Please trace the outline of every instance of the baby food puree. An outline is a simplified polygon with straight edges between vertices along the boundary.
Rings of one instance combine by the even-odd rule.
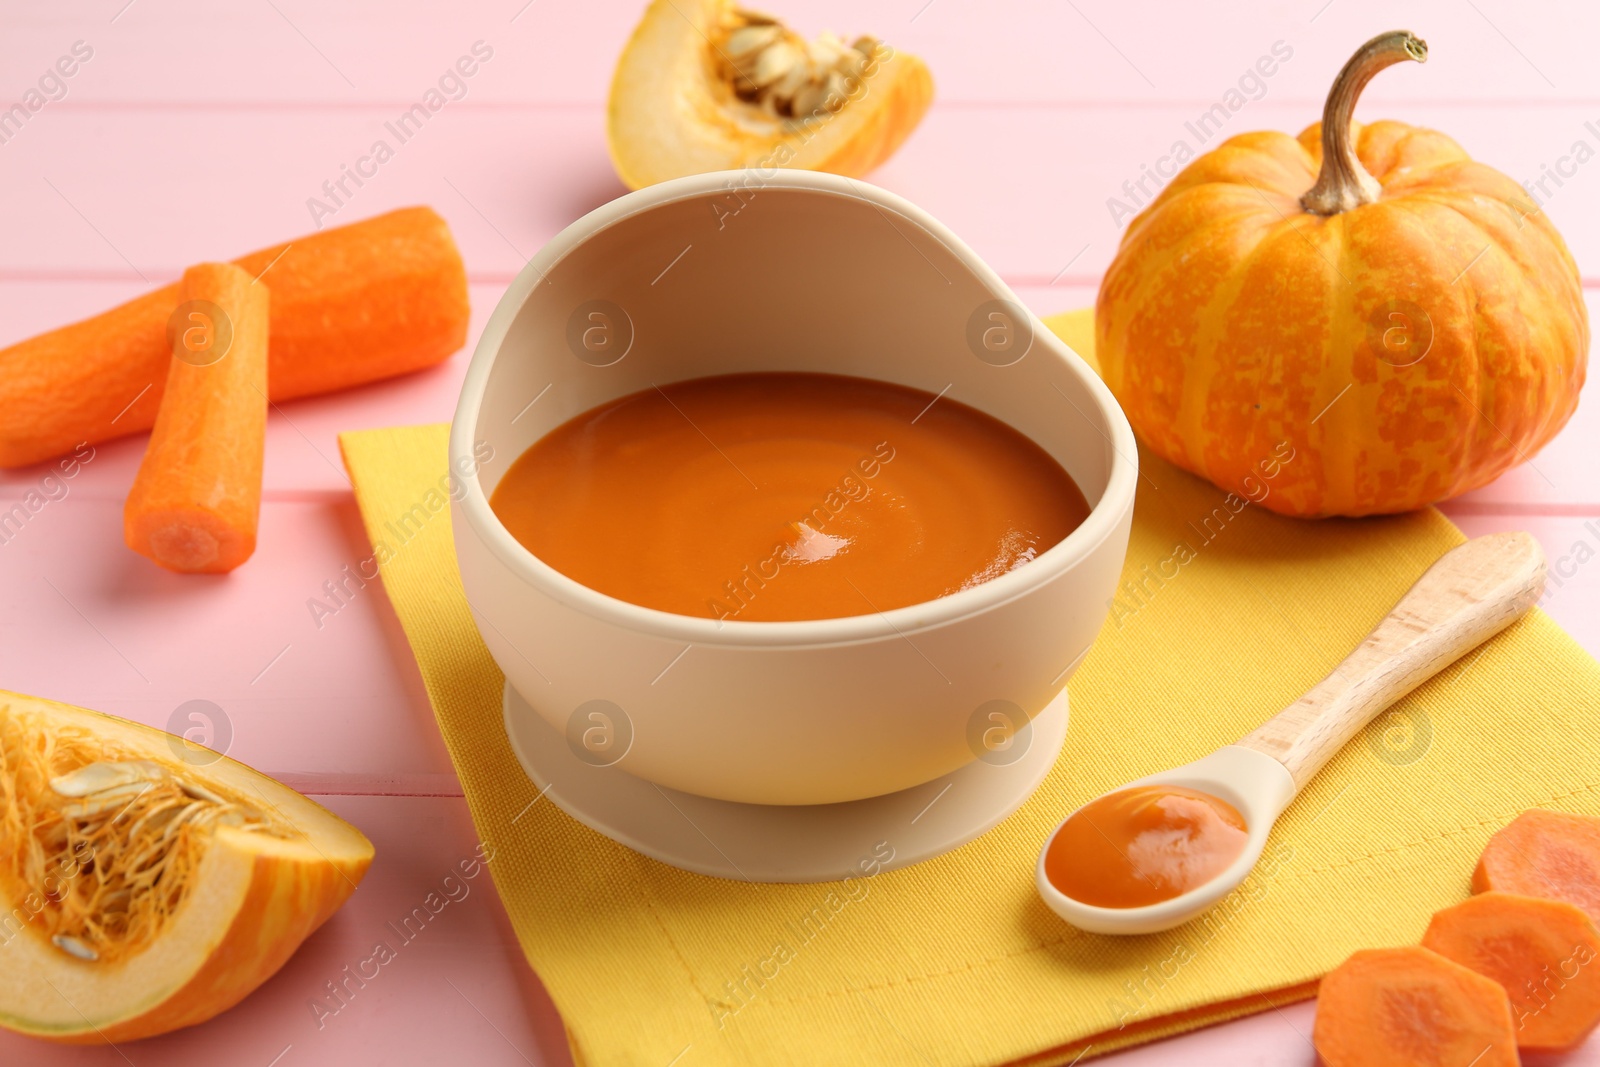
[[[1201,791],[1172,785],[1146,785],[1113,792],[1086,805],[1065,821],[1045,853],[1045,876],[1063,893],[1086,905],[1110,908],[1140,907],[1172,899],[1211,881],[1242,854],[1248,838],[1247,825],[1238,811],[1224,800]]]
[[[1088,514],[1086,499],[1062,467],[1026,436],[970,406],[921,390],[859,378],[809,373],[760,373],[687,380],[645,390],[592,409],[552,430],[516,460],[494,491],[490,505],[512,536],[543,561],[587,587],[626,601],[679,614],[742,621],[801,620],[869,614],[927,601],[982,583],[1024,565],[1068,535]]]

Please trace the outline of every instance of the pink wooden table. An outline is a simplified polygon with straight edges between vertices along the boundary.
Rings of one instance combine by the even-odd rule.
[[[169,726],[187,701],[210,701],[228,752],[317,796],[374,838],[379,858],[360,892],[259,994],[207,1026],[119,1049],[57,1049],[0,1035],[0,1064],[569,1064],[559,1017],[522,958],[486,879],[342,1010],[319,1022],[310,1005],[345,965],[365,958],[389,919],[409,911],[476,841],[396,617],[376,583],[319,626],[306,602],[369,549],[336,452],[338,430],[448,419],[466,355],[426,373],[338,396],[289,404],[270,421],[260,552],[226,579],[165,575],[121,545],[120,509],[143,439],[102,446],[82,476],[0,549],[0,685]],[[333,217],[339,223],[415,202],[433,204],[451,223],[469,267],[475,333],[523,260],[572,219],[623,192],[603,147],[603,103],[614,60],[642,5],[516,0],[356,0],[338,7],[309,0],[118,0],[27,6],[16,0],[0,12],[0,109],[18,100],[65,55],[90,53],[0,150],[0,345],[75,319],[175,278],[188,263],[238,254],[310,230],[308,202],[478,41],[493,51],[464,88]],[[1600,74],[1590,58],[1600,14],[1491,0],[1381,4],[1344,0],[1259,0],[1222,15],[1209,5],[944,0],[828,1],[805,4],[801,30],[870,31],[930,61],[940,97],[920,132],[873,180],[924,206],[966,239],[1041,315],[1087,304],[1120,236],[1106,202],[1159,157],[1277,41],[1293,51],[1225,130],[1298,129],[1317,116],[1328,80],[1355,45],[1400,19],[1431,43],[1431,62],[1386,73],[1370,88],[1360,113],[1436,126],[1520,181],[1557,166],[1569,174],[1545,204],[1583,268],[1592,309],[1600,280],[1600,166],[1565,163],[1578,140],[1600,148]],[[1545,605],[1591,652],[1600,653],[1600,568],[1574,562],[1600,546],[1600,416],[1591,397],[1562,435],[1531,463],[1445,509],[1470,534],[1528,528],[1542,540],[1560,580]],[[1313,1006],[1303,1003],[1112,1058],[1117,1064],[1309,1064]],[[43,472],[0,472],[0,510],[22,498]],[[1600,1043],[1566,1062],[1600,1064]]]

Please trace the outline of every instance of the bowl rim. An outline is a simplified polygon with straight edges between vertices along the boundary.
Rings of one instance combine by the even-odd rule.
[[[971,249],[937,220],[899,196],[860,180],[819,172],[777,169],[775,175],[755,171],[761,187],[820,193],[859,201],[896,213],[940,242],[984,287],[1027,313],[1035,340],[1086,387],[1109,431],[1111,466],[1105,489],[1081,525],[1025,566],[956,593],[894,609],[846,617],[783,621],[718,620],[678,614],[625,601],[599,592],[563,574],[516,541],[493,512],[473,458],[474,441],[488,380],[511,326],[535,288],[558,263],[587,240],[635,215],[675,202],[721,193],[750,176],[746,171],[719,171],[674,179],[628,193],[584,215],[557,234],[533,256],[508,286],[487,322],[471,357],[449,431],[449,469],[460,481],[452,506],[453,523],[460,515],[485,547],[516,577],[552,599],[613,625],[690,645],[768,647],[811,647],[858,643],[934,629],[992,610],[1045,584],[1077,565],[1113,534],[1132,510],[1138,474],[1137,448],[1131,426],[1116,399],[1093,369],[1039,320]]]

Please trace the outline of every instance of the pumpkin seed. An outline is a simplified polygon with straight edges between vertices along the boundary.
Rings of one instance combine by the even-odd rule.
[[[836,35],[827,32],[809,43],[772,17],[735,9],[715,50],[724,76],[732,83],[734,95],[776,118],[803,121],[819,116],[825,109],[835,112],[848,97],[853,83],[861,78],[881,45],[875,37],[861,36],[849,45]]]
[[[833,68],[843,57],[845,45],[836,35],[824,32],[809,48],[811,64],[824,68]]]
[[[183,802],[175,798],[162,798],[153,803],[144,814],[130,825],[127,834],[130,841],[139,839],[143,830],[149,825],[153,830],[160,820],[169,821]]]
[[[159,765],[149,761],[131,760],[115,762],[100,761],[87,764],[68,774],[52,778],[50,782],[51,789],[59,795],[69,797],[83,797],[136,783],[161,781],[167,777],[167,772]]]
[[[748,78],[759,87],[772,86],[798,69],[804,77],[803,53],[787,41],[779,41],[759,52]]]
[[[748,25],[739,28],[730,34],[722,50],[727,57],[735,62],[754,56],[764,50],[779,38],[780,29],[773,25]]]
[[[227,801],[221,796],[199,784],[180,779],[179,786],[190,797],[201,800],[205,800],[218,805],[226,805]]]
[[[64,934],[55,934],[51,940],[54,945],[68,954],[82,961],[93,962],[99,960],[99,953],[93,948],[77,938]]]
[[[792,110],[796,116],[808,116],[814,114],[822,105],[827,95],[826,85],[820,85],[814,82],[807,82],[793,97],[791,103]]]
[[[60,808],[61,814],[66,818],[79,821],[91,820],[112,810],[124,808],[152,788],[155,783],[146,781],[118,786],[91,793]]]

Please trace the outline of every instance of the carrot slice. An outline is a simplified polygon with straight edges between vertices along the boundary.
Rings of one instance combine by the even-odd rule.
[[[1600,1021],[1600,934],[1584,911],[1568,903],[1490,891],[1435,913],[1421,942],[1426,947],[1500,984],[1507,992],[1516,1026],[1518,1046],[1526,1051],[1557,1052],[1577,1047]]]
[[[1505,991],[1493,981],[1422,947],[1358,951],[1322,979],[1312,1042],[1326,1067],[1435,1067],[1471,1064],[1475,1067],[1515,1067],[1519,1063],[1512,1018]]]
[[[147,451],[124,507],[125,539],[130,548],[177,572],[224,573],[243,563],[254,551],[260,502],[267,406],[269,301],[267,288],[246,271],[232,264],[202,264],[188,269],[181,283],[185,321],[175,338],[165,392]]]
[[[269,394],[276,401],[331,391],[421,369],[442,361],[464,345],[469,314],[465,269],[445,221],[430,208],[414,206],[246,255],[236,263],[272,286]],[[102,314],[0,350],[0,467],[21,466],[62,454],[83,443],[95,443],[150,428],[154,424],[170,360],[167,338],[168,320],[181,299],[177,284],[144,295]]]
[[[1600,923],[1600,818],[1530,808],[1493,835],[1486,846],[1473,877],[1473,892],[1500,891],[1567,902],[1584,910],[1595,923]]]

